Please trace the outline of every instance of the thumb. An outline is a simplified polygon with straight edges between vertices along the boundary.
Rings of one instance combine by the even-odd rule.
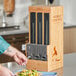
[[[9,69],[9,72],[10,76],[14,76],[14,75]]]

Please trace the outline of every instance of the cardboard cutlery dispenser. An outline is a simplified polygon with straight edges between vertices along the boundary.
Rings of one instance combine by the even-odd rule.
[[[27,69],[32,69],[40,71],[52,71],[59,68],[63,67],[63,7],[61,6],[30,6],[29,9],[29,42],[26,47],[26,54],[29,59],[28,58],[28,62],[26,66]]]

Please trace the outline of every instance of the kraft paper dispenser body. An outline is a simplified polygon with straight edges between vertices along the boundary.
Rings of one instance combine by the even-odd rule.
[[[63,7],[61,6],[30,6],[29,9],[29,44],[27,44],[27,52],[26,50],[27,56],[29,59],[26,67],[28,68],[26,69],[33,69],[41,71],[50,71],[63,67]]]

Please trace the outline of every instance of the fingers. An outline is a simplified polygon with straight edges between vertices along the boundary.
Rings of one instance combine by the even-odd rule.
[[[22,56],[20,57],[19,57],[23,64],[23,65],[27,64],[27,60],[26,56]]]
[[[14,75],[9,69],[10,76],[14,76]]]
[[[27,57],[26,60],[21,59],[22,63],[22,65],[26,65],[27,63]]]
[[[20,65],[26,65],[27,64],[27,60],[26,56],[17,50],[15,48],[16,52],[15,55],[13,57],[15,61],[16,62]]]
[[[21,64],[19,65],[26,65],[27,63],[27,58],[25,57],[18,57],[20,61]]]
[[[15,62],[20,65],[21,65],[22,62],[21,62],[19,58],[15,55],[14,58]]]
[[[27,59],[25,55],[21,53],[17,53],[17,56],[21,63],[21,65],[26,65],[27,63]]]

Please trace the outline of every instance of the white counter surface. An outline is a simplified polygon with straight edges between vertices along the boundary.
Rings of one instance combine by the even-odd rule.
[[[73,54],[65,54],[64,57],[64,70],[63,73],[64,71],[63,76],[76,76],[76,53],[71,53]]]

